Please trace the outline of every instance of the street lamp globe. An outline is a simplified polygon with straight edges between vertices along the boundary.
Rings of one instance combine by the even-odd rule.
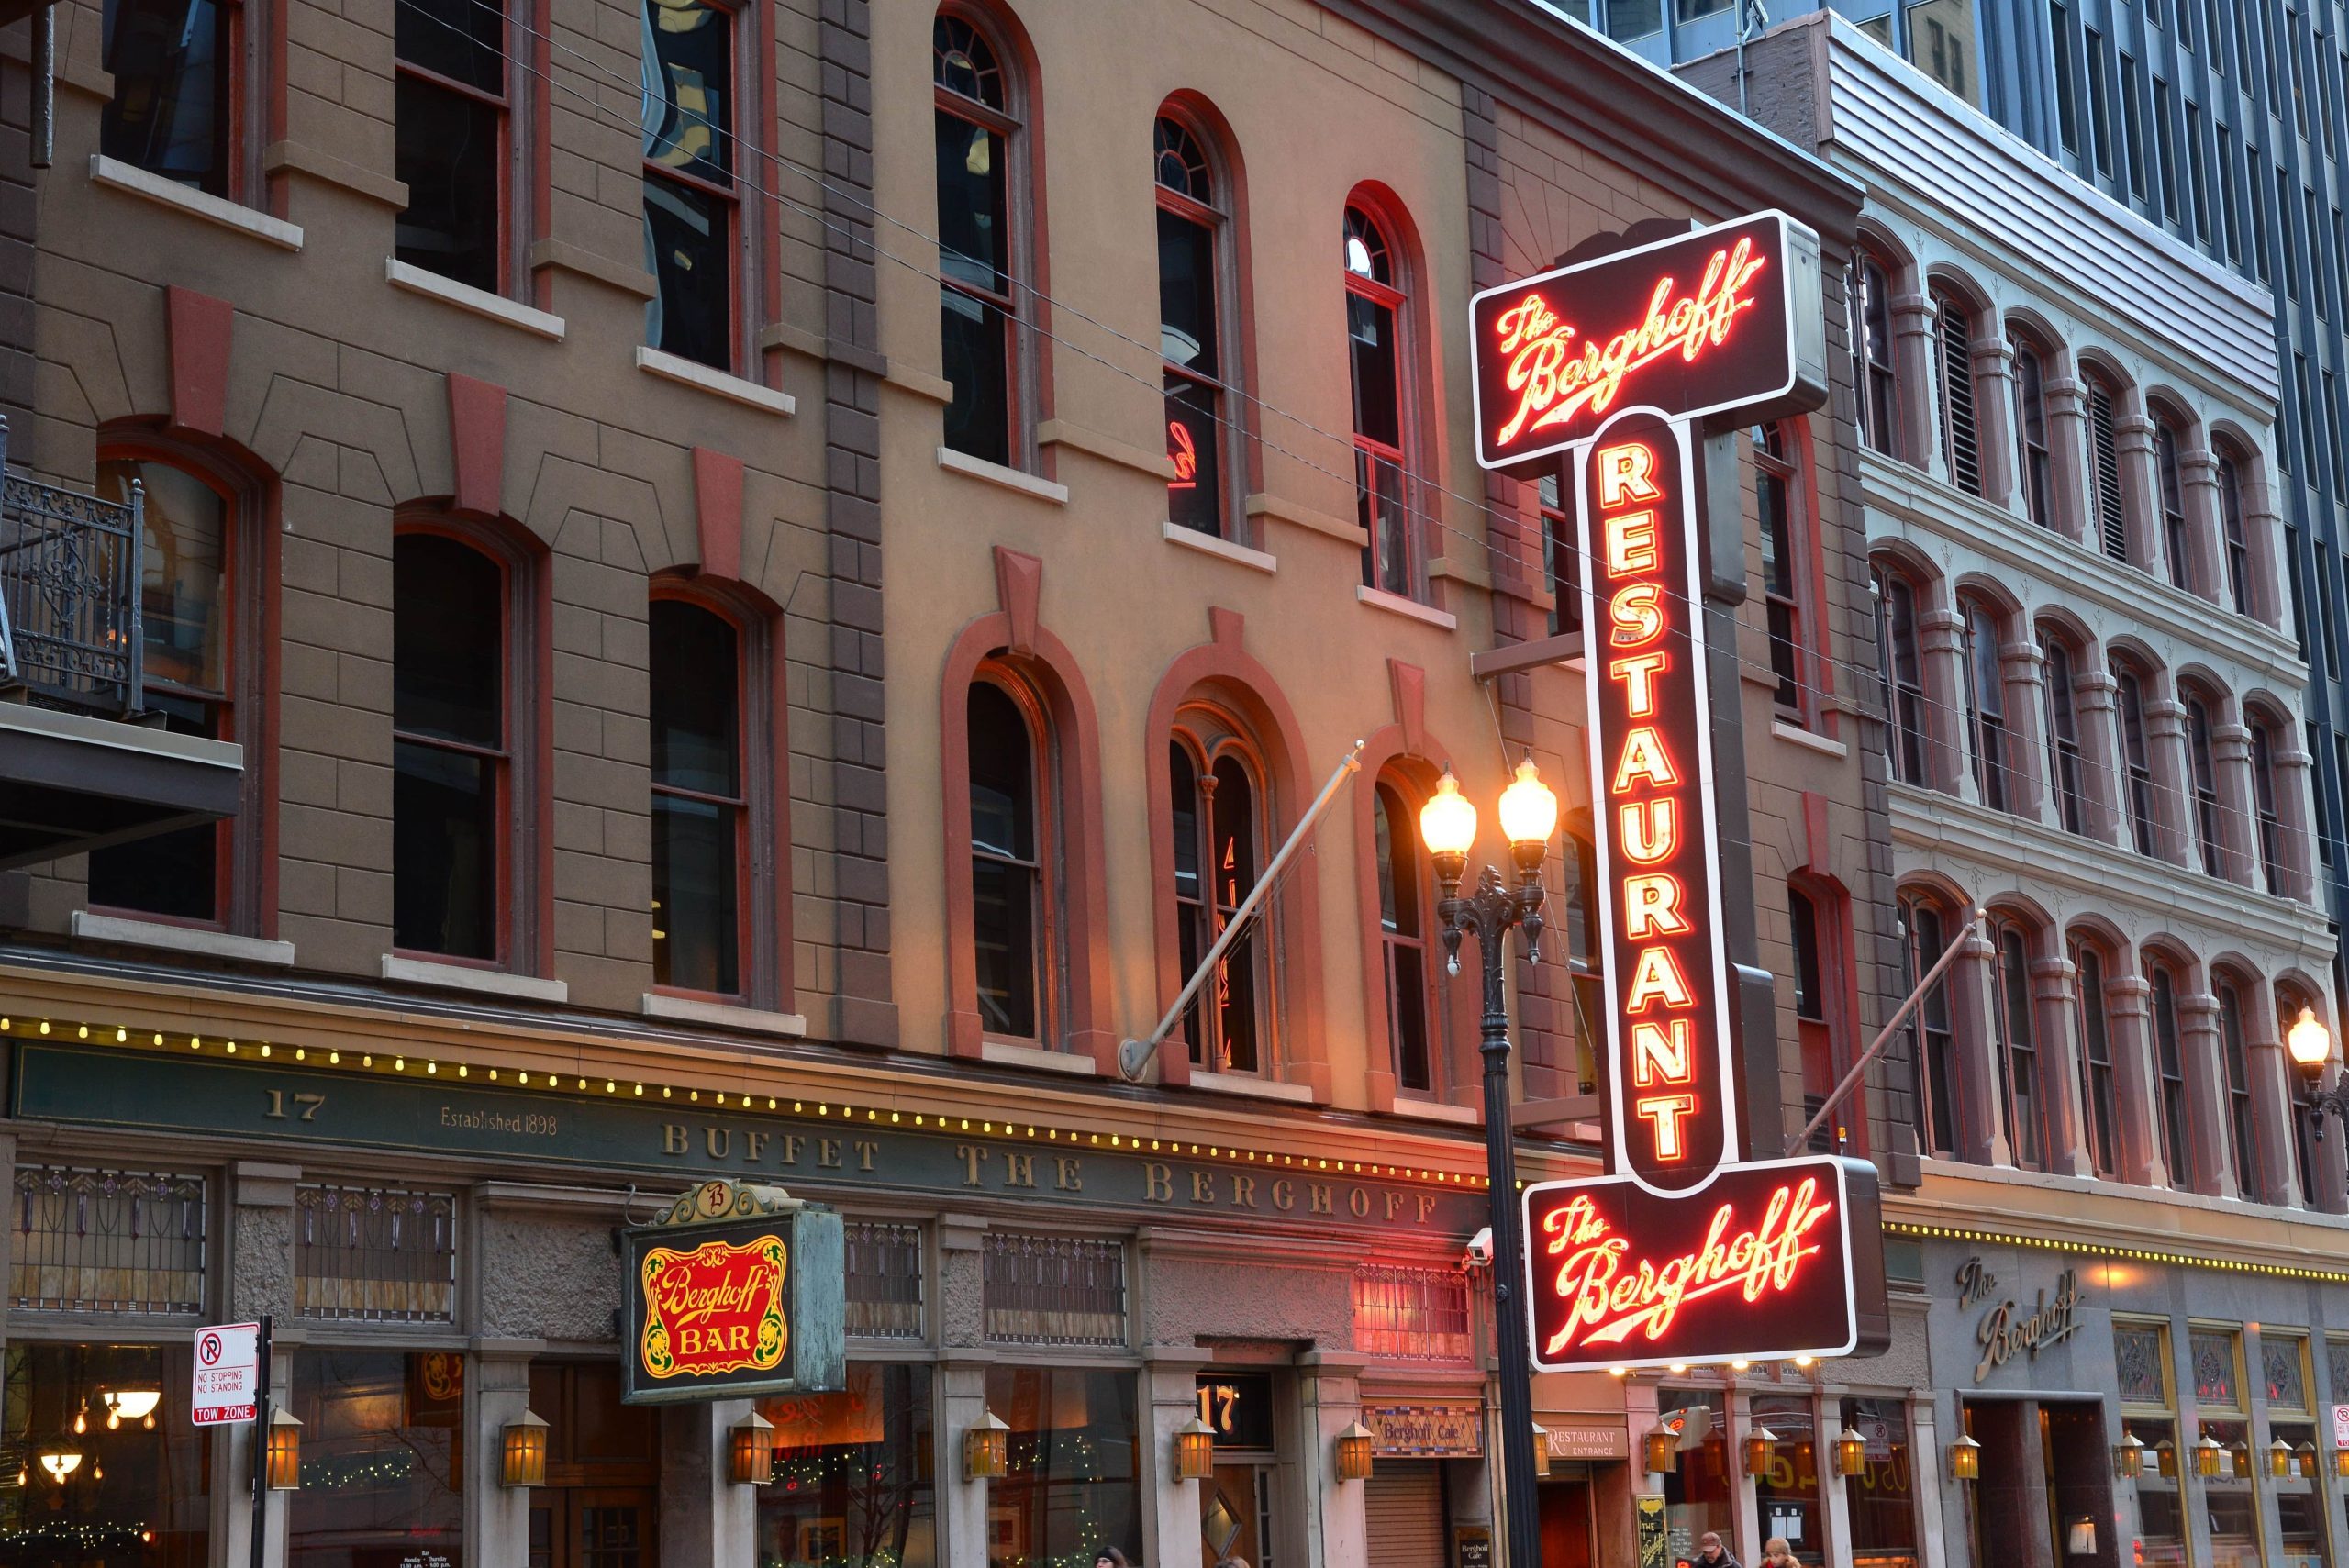
[[[2302,1069],[2313,1073],[2321,1069],[2332,1052],[2331,1034],[2310,1007],[2302,1006],[2298,1018],[2288,1030],[2287,1046],[2294,1062]]]
[[[1460,792],[1456,778],[1448,769],[1440,778],[1436,791],[1422,806],[1419,821],[1422,838],[1430,853],[1441,862],[1448,860],[1456,866],[1464,862],[1475,840],[1478,817],[1475,806]]]
[[[1556,795],[1541,781],[1534,762],[1529,756],[1519,764],[1514,781],[1502,792],[1498,806],[1503,831],[1522,863],[1529,851],[1544,851],[1556,827],[1559,807]]]

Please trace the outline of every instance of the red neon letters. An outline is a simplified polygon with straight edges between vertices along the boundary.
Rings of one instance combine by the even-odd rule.
[[[1594,797],[1600,801],[1601,882],[1613,891],[1605,912],[1614,1045],[1618,1149],[1624,1167],[1655,1188],[1684,1188],[1700,1183],[1727,1153],[1730,1086],[1721,1058],[1727,971],[1714,904],[1707,770],[1707,698],[1695,575],[1695,543],[1681,428],[1639,412],[1609,423],[1585,462],[1585,550],[1591,563],[1588,627]]]

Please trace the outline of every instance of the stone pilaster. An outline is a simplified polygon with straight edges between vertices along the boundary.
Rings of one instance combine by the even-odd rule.
[[[2043,381],[2050,462],[2050,526],[2091,550],[2101,550],[2097,523],[2089,500],[2087,465],[2085,388],[2076,379],[2048,374]]]
[[[2001,644],[1999,657],[2004,687],[2008,738],[2008,809],[2017,816],[2040,820],[2052,793],[2046,741],[2046,698],[2043,653],[2036,642],[2027,639]]]
[[[2228,1154],[2230,1144],[2225,1112],[2229,1092],[2221,1054],[2219,1004],[2213,995],[2206,992],[2181,995],[2178,998],[2181,1066],[2187,1084],[2188,1158],[2196,1168],[2182,1184],[2173,1172],[2173,1183],[2210,1195],[2241,1196]]]
[[[2207,868],[2243,886],[2256,886],[2259,854],[2258,824],[2251,758],[2251,731],[2238,722],[2221,722],[2211,727],[2214,781],[2220,803],[2219,845],[2215,847],[2217,866]]]
[[[2174,582],[2162,536],[2160,495],[2154,450],[2154,421],[2138,413],[2116,413],[2114,427],[2120,477],[2121,506],[2129,535],[2131,562],[2159,579]],[[2191,576],[2179,585],[2193,588]]]
[[[2157,850],[2162,859],[2190,869],[2195,863],[2190,814],[2194,811],[2185,706],[2165,691],[2157,695],[2149,690],[2143,706],[2148,764],[2152,774],[2152,809]]]
[[[2080,1064],[2085,1045],[2075,1027],[2077,1019],[2077,969],[2060,951],[2061,935],[2054,936],[2060,955],[2033,961],[2031,971],[2043,1127],[2047,1140],[2043,1167],[2052,1172],[2083,1176],[2096,1173],[2087,1131],[2087,1106],[2082,1103]]]
[[[1965,733],[1968,706],[1965,700],[1965,625],[1963,617],[1953,608],[1939,606],[1918,612],[1918,636],[1921,679],[1924,689],[1923,743],[1926,784],[1978,805],[1981,795],[1969,766],[1969,741]]]
[[[2120,847],[2129,847],[2126,767],[2117,740],[2117,682],[2106,670],[2075,668],[2073,695],[2075,728],[2080,746],[2079,786],[2082,798],[2082,825],[2087,837]]]
[[[2020,455],[2015,440],[2012,350],[2004,338],[1978,338],[1969,345],[1983,495],[1994,502],[2004,502],[2020,516],[2024,508],[2018,482]]]
[[[1941,457],[1931,348],[1935,313],[1930,298],[1922,294],[1900,293],[1890,301],[1894,343],[1896,413],[1893,454],[1946,481],[1948,476]]]
[[[2109,1044],[2112,1055],[2116,1122],[2116,1176],[2120,1181],[2147,1187],[2159,1187],[2170,1178],[2165,1167],[2157,1096],[2160,1092],[2151,1025],[2150,984],[2138,975],[2113,973],[2105,984],[2105,1015]]]

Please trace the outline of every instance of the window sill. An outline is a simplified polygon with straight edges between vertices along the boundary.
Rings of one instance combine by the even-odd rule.
[[[1458,622],[1455,616],[1387,591],[1357,584],[1356,591],[1357,602],[1447,630],[1457,630]]]
[[[1174,523],[1170,520],[1162,524],[1163,537],[1170,543],[1270,574],[1277,572],[1277,560],[1271,554]]]
[[[1066,486],[1021,471],[972,457],[941,445],[937,450],[937,462],[941,468],[1056,505],[1066,506],[1070,496]]]
[[[1189,1087],[1211,1092],[1247,1097],[1310,1104],[1313,1095],[1308,1086],[1235,1074],[1195,1072],[1189,1077]]]
[[[302,250],[305,233],[300,227],[275,217],[181,184],[102,154],[92,154],[90,168],[92,183],[136,195],[293,251]]]
[[[556,1005],[568,1004],[568,984],[562,981],[519,975],[497,970],[386,954],[381,959],[381,977],[384,980]]]
[[[640,1009],[642,1017],[677,1022],[700,1023],[759,1033],[804,1038],[807,1032],[806,1016],[757,1009],[742,1005],[713,1002],[657,993],[645,993],[640,997]]]
[[[558,342],[565,337],[566,324],[562,317],[518,303],[473,286],[448,279],[390,257],[385,263],[387,281],[395,287],[440,301],[455,307]]]
[[[996,1064],[1024,1067],[1080,1076],[1097,1076],[1097,1065],[1091,1057],[993,1040],[982,1040],[980,1060]]]
[[[1391,1108],[1391,1114],[1401,1118],[1463,1126],[1475,1126],[1481,1123],[1483,1114],[1478,1109],[1435,1101],[1407,1098],[1397,1095]]]
[[[96,914],[85,909],[72,912],[71,930],[74,939],[138,947],[248,963],[283,967],[294,964],[296,951],[291,942],[239,936],[217,930],[162,922]]]
[[[1848,747],[1844,742],[1820,735],[1807,728],[1775,717],[1770,731],[1775,738],[1816,751],[1825,755],[1840,759],[1848,756]]]
[[[640,370],[778,417],[790,417],[796,413],[796,401],[790,395],[676,355],[640,345],[635,350],[635,364]]]

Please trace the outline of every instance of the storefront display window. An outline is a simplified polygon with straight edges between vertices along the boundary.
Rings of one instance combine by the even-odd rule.
[[[186,1419],[191,1401],[186,1347],[61,1344],[18,1341],[6,1347],[5,1391],[0,1396],[11,1474],[0,1475],[0,1564],[9,1568],[61,1568],[87,1563],[124,1568],[203,1568],[208,1559],[209,1443]]]
[[[2326,1568],[2328,1555],[2321,1482],[2302,1470],[2315,1471],[2319,1458],[2315,1445],[2316,1427],[2309,1402],[2309,1340],[2297,1335],[2288,1336],[2263,1329],[2260,1339],[2261,1358],[2267,1397],[2270,1444],[2280,1441],[2293,1455],[2283,1475],[2275,1476],[2272,1462],[2259,1465],[2259,1471],[2272,1478],[2283,1554],[2278,1568]],[[2265,1461],[2272,1451],[2262,1451],[2260,1457]]]
[[[1698,1540],[1709,1531],[1720,1533],[1726,1541],[1736,1539],[1725,1419],[1726,1395],[1722,1390],[1664,1389],[1658,1392],[1659,1413],[1664,1428],[1677,1435],[1675,1467],[1661,1477],[1665,1503],[1666,1551],[1674,1561],[1684,1565],[1696,1562]]]
[[[2195,1327],[2189,1330],[2189,1350],[2195,1389],[2198,1438],[2214,1440],[2224,1452],[2217,1475],[2201,1480],[2202,1500],[2210,1537],[2212,1568],[2260,1568],[2261,1555],[2254,1483],[2250,1473],[2256,1468],[2250,1446],[2240,1332],[2233,1329]]]
[[[1846,1478],[1854,1568],[1919,1568],[1918,1530],[1912,1461],[1907,1409],[1901,1400],[1888,1399],[1845,1399],[1841,1406],[1843,1427],[1859,1434],[1865,1447],[1863,1469]]]
[[[462,1561],[465,1361],[459,1352],[303,1350],[293,1355],[290,1407],[303,1424],[299,1489],[288,1495],[287,1562],[290,1568],[376,1568],[380,1564],[452,1568]]]
[[[2142,1474],[2135,1481],[2139,1522],[2133,1568],[2182,1568],[2187,1562],[2183,1507],[2185,1475],[2192,1462],[2178,1442],[2167,1322],[2116,1319],[2113,1325],[2116,1366],[2125,1431],[2143,1444]]]
[[[1757,1511],[1762,1537],[1786,1539],[1799,1561],[1809,1564],[1823,1563],[1824,1540],[1821,1521],[1818,1434],[1812,1398],[1806,1396],[1756,1396],[1750,1402],[1753,1425],[1769,1429],[1776,1439],[1770,1465],[1755,1480]]]
[[[1068,1563],[1089,1564],[1099,1547],[1115,1544],[1131,1559],[1139,1558],[1141,1540],[1137,1374],[1129,1371],[996,1367],[987,1373],[987,1407],[1008,1426],[1008,1474],[989,1485],[986,1560],[991,1568],[1040,1568]]]
[[[758,1493],[755,1558],[758,1568],[931,1568],[937,1560],[930,1369],[927,1365],[859,1362],[850,1365],[845,1391],[761,1400],[758,1412],[776,1427],[772,1482]]]

